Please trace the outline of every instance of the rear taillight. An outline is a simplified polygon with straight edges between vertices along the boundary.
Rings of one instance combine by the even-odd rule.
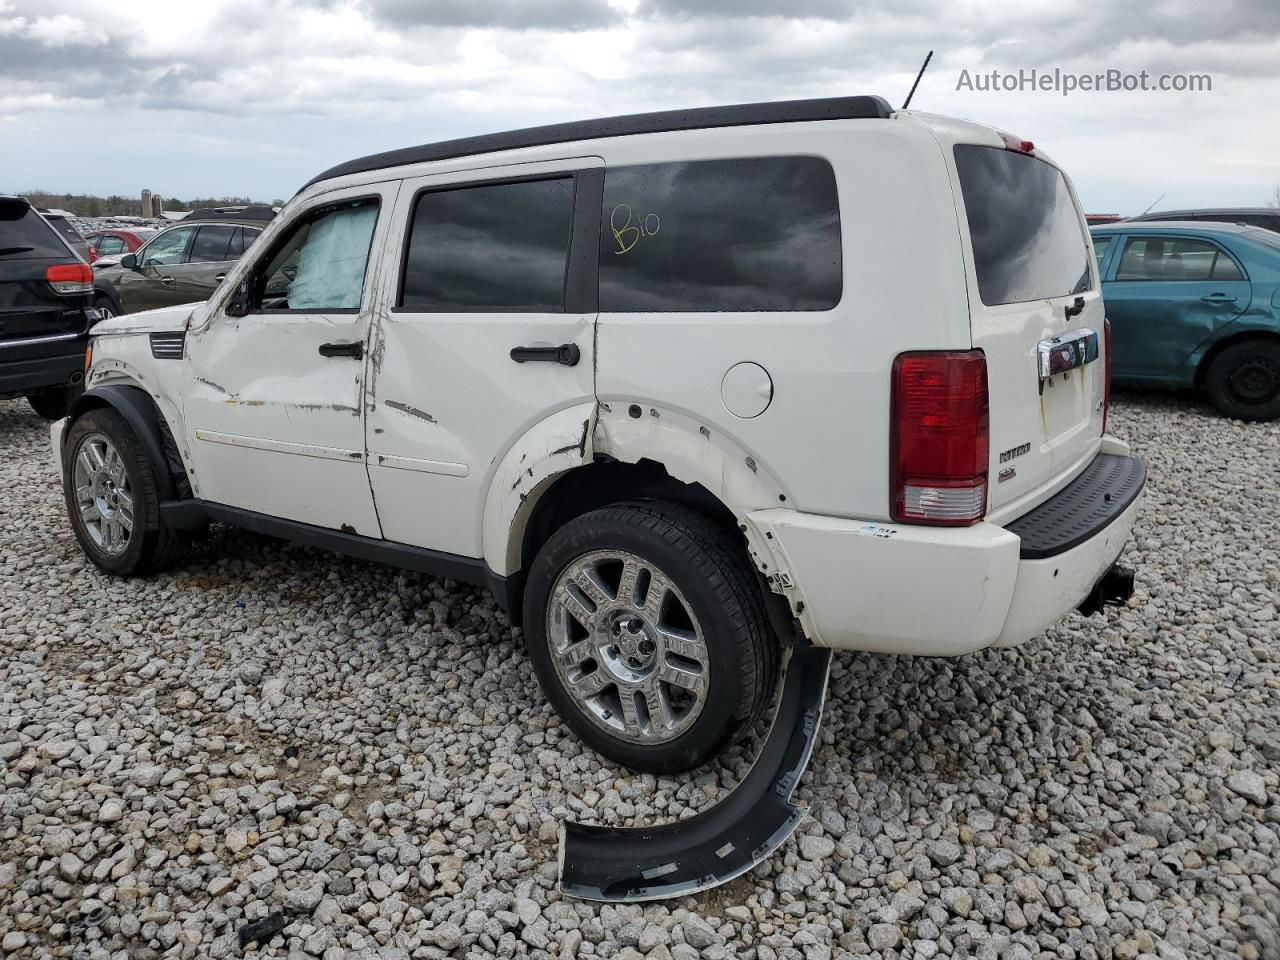
[[[62,294],[93,293],[93,271],[87,264],[78,263],[47,267],[46,280],[57,293]]]
[[[989,412],[986,361],[982,351],[960,352],[917,352],[900,354],[894,361],[892,376],[890,456],[891,517],[900,522],[945,525],[967,525],[981,518],[986,510],[989,451]]]
[[[1112,367],[1112,350],[1111,327],[1109,319],[1104,318],[1103,324],[1104,328],[1104,376],[1102,422],[1102,434],[1106,433],[1110,399]]]

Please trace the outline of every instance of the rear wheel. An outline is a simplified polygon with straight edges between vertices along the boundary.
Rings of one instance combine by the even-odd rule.
[[[1256,339],[1238,342],[1226,348],[1213,359],[1205,378],[1205,389],[1210,400],[1223,414],[1243,420],[1256,421],[1272,420],[1280,416],[1280,343],[1267,340]]]
[[[633,769],[656,773],[684,771],[705,763],[760,716],[776,684],[776,648],[752,569],[730,535],[696,513],[669,504],[629,503],[598,509],[569,522],[548,540],[531,566],[525,597],[526,642],[543,689],[565,723],[598,752]]]
[[[72,389],[64,387],[57,387],[44,390],[28,396],[27,400],[33,411],[42,418],[51,421],[56,421],[66,416],[75,393]]]
[[[84,552],[97,566],[110,573],[126,576],[148,572],[170,563],[181,543],[161,522],[155,477],[131,427],[118,413],[109,409],[93,409],[75,421],[66,434],[64,450],[64,495],[73,530]]]

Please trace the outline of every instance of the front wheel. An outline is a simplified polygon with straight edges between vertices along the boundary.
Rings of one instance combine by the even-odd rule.
[[[1241,420],[1254,421],[1273,420],[1280,416],[1280,343],[1253,338],[1232,344],[1214,358],[1207,372],[1204,384],[1209,400],[1224,414]]]
[[[524,622],[530,656],[547,697],[568,726],[599,753],[632,769],[654,773],[681,772],[703,764],[755,721],[768,702],[776,680],[777,643],[770,629],[757,583],[743,552],[731,535],[698,514],[674,505],[636,502],[605,507],[576,518],[552,535],[531,566],[525,597]]]
[[[109,409],[94,409],[79,417],[68,430],[64,442],[64,495],[72,527],[81,547],[92,562],[109,573],[128,576],[148,572],[169,563],[179,548],[179,541],[161,521],[154,473],[131,427],[118,413]]]

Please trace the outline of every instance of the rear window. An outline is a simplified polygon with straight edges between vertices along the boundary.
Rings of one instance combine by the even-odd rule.
[[[979,292],[983,303],[989,306],[1077,294],[1089,290],[1091,283],[1089,254],[1080,217],[1062,173],[1050,164],[1025,154],[999,148],[958,144],[954,150],[972,243]]]
[[[24,203],[0,201],[0,259],[71,258],[71,254],[40,215]]]
[[[702,161],[609,168],[606,173],[601,238],[599,283],[600,310],[608,312],[814,311],[832,309],[840,300],[842,288],[840,217],[834,173],[827,160],[806,155]]]

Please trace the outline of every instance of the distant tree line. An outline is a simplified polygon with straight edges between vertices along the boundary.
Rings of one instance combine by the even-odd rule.
[[[126,197],[117,195],[103,196],[79,194],[60,194],[37,190],[17,191],[36,207],[64,209],[80,217],[139,216],[141,211],[140,194]],[[254,204],[282,206],[285,201],[278,199],[271,201],[255,201],[245,197],[220,197],[198,198],[182,201],[165,196],[163,200],[165,210],[179,212],[208,207]]]

